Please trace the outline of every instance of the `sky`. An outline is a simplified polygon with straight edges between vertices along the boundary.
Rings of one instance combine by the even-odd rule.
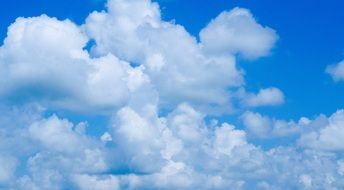
[[[344,135],[344,35],[344,2],[338,0],[316,1],[305,0],[280,2],[265,0],[152,0],[15,0],[0,2],[0,189],[97,189],[102,190],[137,189],[344,189],[344,146],[342,142]]]

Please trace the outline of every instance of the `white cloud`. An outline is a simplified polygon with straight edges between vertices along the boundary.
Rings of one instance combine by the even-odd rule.
[[[97,55],[106,55],[111,52],[120,58],[126,60],[136,63],[138,62],[142,62],[146,52],[150,45],[145,43],[148,39],[144,40],[141,38],[145,36],[144,31],[157,29],[161,25],[159,5],[148,0],[133,1],[115,0],[109,0],[107,3],[107,12],[92,12],[86,20],[85,30],[87,34],[96,41],[97,45],[93,47],[93,53]]]
[[[342,176],[344,176],[344,160],[340,160],[336,163],[338,163],[338,173]]]
[[[14,100],[39,102],[48,107],[55,107],[86,112],[103,111],[113,110],[128,102],[128,96],[141,86],[145,85],[149,82],[141,67],[136,68],[132,68],[129,63],[120,60],[116,57],[110,54],[103,57],[93,59],[89,57],[88,53],[83,49],[88,39],[75,24],[68,20],[60,21],[54,18],[43,15],[39,17],[25,18],[19,18],[9,28],[8,36],[0,50],[0,61],[1,69],[4,74],[0,81],[1,85],[0,92],[1,98],[10,99],[14,97]]]
[[[344,80],[344,61],[339,62],[338,64],[332,65],[327,66],[326,70],[324,71],[328,74],[331,75],[332,78],[336,81],[340,81]]]
[[[189,34],[182,26],[161,20],[159,6],[155,3],[150,3],[150,1],[130,1],[112,0],[108,2],[108,11],[94,12],[87,18],[86,23],[83,28],[87,35],[94,39],[96,44],[92,49],[92,54],[96,56],[100,56],[111,53],[126,61],[139,65],[144,65],[146,69],[145,72],[149,77],[153,87],[157,90],[161,106],[162,105],[170,108],[185,101],[206,112],[228,112],[232,110],[230,99],[231,95],[229,88],[244,85],[242,71],[237,68],[233,55],[235,52],[224,55],[209,54],[203,51],[202,44],[197,42],[195,37]],[[263,38],[259,34],[252,38],[262,39],[266,36],[270,35],[270,29],[263,28],[252,19],[248,19],[248,24],[252,24],[251,31],[264,34]],[[263,39],[263,43],[268,43],[261,52],[269,51],[274,43],[276,34],[272,32],[271,42],[264,42],[270,39]],[[238,35],[244,32],[245,28],[237,28]],[[240,18],[232,18],[233,22],[240,21]],[[248,37],[252,34],[245,34]],[[246,47],[241,48],[243,51]],[[250,49],[250,45],[246,48]]]
[[[342,142],[342,140],[344,137],[344,110],[338,110],[338,111],[328,118],[328,123],[317,130],[311,131],[302,135],[299,141],[299,144],[306,147],[322,150],[336,151],[340,151],[344,150],[344,146]]]
[[[239,92],[242,100],[243,105],[250,107],[269,106],[276,106],[280,105],[284,103],[284,95],[282,91],[277,88],[273,87],[269,87],[271,88],[260,89],[258,93],[257,94],[247,93],[245,91]]]
[[[73,153],[82,146],[83,146],[82,141],[77,133],[74,132],[72,128],[74,125],[66,120],[61,120],[55,116],[33,123],[28,130],[32,138],[36,139],[43,145],[47,148],[51,150],[53,149],[60,152],[66,152]]]
[[[234,148],[240,146],[244,146],[247,144],[246,139],[246,135],[244,131],[235,130],[235,127],[231,125],[224,123],[220,128],[216,128],[215,133],[215,138],[214,147],[215,151],[221,154],[230,155],[231,155]]]
[[[25,156],[18,152],[7,151],[10,157],[17,157],[16,164],[5,172],[9,178],[4,178],[3,184],[24,189],[46,188],[51,189],[63,189],[69,187],[74,187],[78,189],[87,189],[91,187],[101,189],[142,189],[146,188],[161,189],[225,189],[229,186],[239,189],[247,189],[268,188],[272,189],[291,188],[304,188],[310,184],[310,178],[312,187],[326,189],[343,186],[341,161],[336,156],[330,153],[319,152],[317,148],[303,150],[296,147],[285,147],[273,148],[266,151],[246,141],[246,132],[226,123],[206,125],[205,116],[186,104],[182,104],[165,117],[157,116],[156,106],[148,104],[145,108],[137,109],[125,107],[115,114],[109,129],[113,140],[106,142],[106,146],[100,139],[88,136],[87,128],[80,130],[84,124],[75,125],[65,119],[61,119],[56,116],[34,119],[22,127],[14,126],[10,129],[19,129],[27,135],[14,141],[6,141],[11,146],[17,146],[21,150],[20,141],[25,142],[34,139],[30,143],[34,145],[34,149],[28,150]],[[299,123],[305,130],[301,133],[306,133],[310,130],[320,130],[327,127],[325,122],[302,118]],[[22,133],[17,130],[7,130],[6,134],[2,134],[5,138]],[[27,168],[19,173],[15,172],[19,164],[24,164]],[[194,134],[184,133],[190,129]],[[6,151],[5,147],[0,147],[0,151]],[[337,119],[328,119],[333,123]],[[307,174],[308,177],[301,177]]]
[[[78,189],[83,190],[118,190],[120,189],[119,182],[117,178],[113,176],[101,176],[81,175],[75,175],[72,180],[76,183]]]
[[[304,174],[299,177],[301,185],[302,184],[306,189],[307,187],[307,189],[312,187],[312,177],[311,177],[308,175]]]
[[[107,132],[105,132],[100,138],[101,141],[105,143],[108,142],[112,141],[113,140],[111,135]]]
[[[13,157],[9,156],[6,156],[5,153],[1,153],[0,158],[0,164],[1,162],[0,169],[0,188],[2,185],[6,185],[14,178],[15,170],[15,169],[17,166],[18,161]]]
[[[108,0],[106,11],[90,13],[85,24],[79,27],[68,20],[60,21],[45,15],[29,18],[19,18],[9,28],[8,36],[0,50],[0,69],[4,76],[1,81],[0,98],[25,101],[39,102],[49,108],[60,108],[83,112],[109,113],[127,104],[132,105],[142,101],[137,97],[150,96],[155,96],[154,104],[158,99],[159,106],[171,109],[181,103],[186,102],[207,113],[215,113],[219,114],[233,111],[231,90],[244,85],[243,71],[237,68],[234,52],[223,55],[207,54],[202,46],[206,47],[205,41],[199,42],[181,26],[161,20],[158,4],[145,0],[136,1]],[[220,20],[229,13],[229,23],[241,23],[240,27],[234,26],[235,30],[234,38],[249,37],[262,39],[262,43],[270,43],[259,48],[253,47],[261,55],[271,49],[276,37],[272,30],[259,25],[248,11],[243,9],[234,9],[231,13],[224,12],[216,20]],[[91,49],[91,53],[83,49],[89,40],[94,40],[95,44]],[[246,50],[252,53],[252,45],[240,47],[240,51]],[[263,104],[280,104],[281,100],[277,99]],[[248,30],[245,25],[253,32],[240,36]],[[205,31],[213,31],[208,26]],[[234,44],[230,41],[224,44]]]
[[[203,129],[204,125],[201,129],[201,127],[203,124],[203,115],[195,110],[193,108],[186,104],[181,104],[175,111],[170,114],[169,119],[168,121],[171,126],[171,129],[175,132],[178,137],[187,142],[192,143],[197,143],[202,141],[202,134],[206,132],[204,128]]]
[[[168,189],[180,188],[187,189],[202,188],[201,186],[206,180],[207,188],[221,189],[230,184],[235,187],[240,187],[244,183],[222,177],[206,171],[219,170],[222,168],[219,164],[221,159],[226,163],[226,158],[232,160],[228,167],[233,167],[241,162],[241,159],[250,159],[251,153],[259,150],[247,143],[244,131],[238,130],[231,125],[225,123],[210,130],[204,123],[204,115],[198,112],[186,104],[181,104],[165,118],[159,117],[155,113],[153,108],[145,111],[136,111],[130,108],[126,107],[119,111],[112,127],[114,138],[118,140],[116,143],[123,152],[125,157],[132,158],[126,163],[133,172],[130,176],[119,176],[126,185],[130,186],[134,189],[147,187],[161,189],[169,188]],[[197,174],[197,167],[201,167],[204,172]],[[128,180],[132,175],[136,176],[136,180],[132,181]],[[141,172],[149,174],[141,176]]]
[[[271,126],[273,125],[271,119],[265,116],[260,115],[259,113],[247,112],[242,115],[242,119],[243,123],[247,130],[255,136],[262,138],[266,137],[269,135],[270,135]]]
[[[243,124],[249,134],[259,138],[272,138],[281,137],[296,136],[299,138],[297,143],[300,146],[307,148],[324,151],[340,151],[344,149],[341,139],[344,138],[343,128],[344,124],[344,110],[338,110],[337,112],[328,117],[321,115],[312,120],[304,117],[301,117],[297,122],[292,120],[288,121],[276,119],[261,115],[262,114],[252,112],[248,112],[244,113],[241,117]]]
[[[208,24],[208,26],[201,31],[200,34],[201,41],[205,51],[211,54],[236,54],[238,53],[248,58],[253,59],[263,56],[266,56],[270,51],[277,39],[278,38],[276,32],[272,29],[258,24],[249,10],[241,8],[236,8],[230,11],[224,11],[217,17]]]
[[[42,14],[42,17],[24,18],[18,18],[15,23],[10,26],[8,31],[8,35],[4,42],[0,52],[0,63],[5,74],[2,78],[1,83],[2,83],[1,94],[7,93],[12,90],[21,86],[29,85],[36,82],[47,88],[52,84],[60,83],[65,84],[64,88],[57,90],[62,91],[73,90],[73,84],[77,84],[82,76],[82,71],[78,71],[79,75],[75,76],[75,74],[79,69],[81,64],[80,60],[83,56],[82,48],[87,41],[87,37],[81,34],[77,26],[68,20],[60,21]],[[60,77],[63,73],[64,78]],[[68,81],[77,81],[74,83]]]
[[[318,116],[315,120],[311,120],[305,117],[301,117],[297,122],[292,120],[288,121],[269,117],[261,114],[249,111],[247,111],[240,116],[241,120],[246,130],[252,137],[259,138],[266,138],[264,139],[273,138],[277,138],[297,136],[311,130],[315,130],[319,128],[324,126],[324,120],[328,120],[322,115]]]

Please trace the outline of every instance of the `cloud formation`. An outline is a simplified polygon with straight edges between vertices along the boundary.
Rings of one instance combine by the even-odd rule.
[[[318,130],[307,133],[302,135],[300,140],[299,143],[304,146],[322,150],[341,151],[344,149],[344,145],[340,142],[344,135],[344,129],[343,131],[344,123],[344,110],[339,110],[326,120],[326,125],[322,128]]]
[[[278,37],[275,31],[269,27],[265,27],[257,23],[250,11],[246,9],[239,8],[235,8],[230,11],[224,11],[217,17],[209,23],[207,27],[200,32],[200,36],[202,44],[206,52],[212,54],[240,54],[247,58],[251,59],[255,59],[268,54],[275,43]]]
[[[204,52],[196,38],[188,33],[183,26],[161,20],[158,4],[147,1],[131,1],[113,0],[108,3],[108,12],[94,12],[86,19],[86,23],[83,27],[88,35],[95,40],[96,45],[92,47],[92,54],[96,56],[100,56],[111,53],[129,62],[143,66],[152,84],[159,94],[160,105],[170,108],[174,105],[187,101],[191,104],[200,108],[204,111],[210,110],[210,107],[218,107],[216,111],[227,112],[231,109],[230,100],[230,92],[226,89],[242,86],[244,81],[241,70],[236,67],[235,58],[233,55],[219,56],[208,55]]]
[[[327,134],[322,131],[331,130],[335,133],[340,133],[341,129],[335,127],[343,125],[342,110],[327,118],[323,116],[307,122],[299,122],[304,131],[300,135],[300,139],[293,146],[279,147],[264,150],[248,141],[246,132],[228,123],[212,123],[207,125],[202,114],[186,104],[182,104],[165,117],[158,116],[155,107],[147,106],[143,111],[136,111],[129,107],[124,107],[117,112],[109,126],[108,133],[115,140],[105,142],[100,139],[87,135],[87,127],[85,123],[74,124],[67,120],[53,115],[45,119],[36,108],[20,113],[28,119],[10,128],[12,129],[1,133],[2,145],[8,144],[0,149],[8,155],[0,158],[5,163],[1,168],[1,184],[5,187],[15,187],[19,189],[63,189],[67,188],[86,189],[142,189],[148,188],[159,189],[225,189],[229,187],[234,187],[238,189],[252,189],[314,188],[329,189],[343,186],[343,161],[336,156],[336,151],[341,151],[340,147],[329,144],[318,146],[313,146],[316,141],[304,141],[304,136],[312,133]],[[25,164],[27,169],[15,172],[19,162]],[[326,139],[330,142],[340,142],[341,138],[339,134],[338,138]],[[20,147],[21,151],[5,149],[13,146]],[[326,145],[335,147],[331,149],[322,148]],[[6,113],[9,115],[18,113]],[[5,119],[1,118],[2,124]]]
[[[251,107],[270,106],[276,106],[280,105],[284,103],[284,95],[282,91],[277,88],[273,87],[269,87],[271,88],[260,89],[258,93],[257,94],[244,92],[246,91],[241,89],[240,89],[238,94],[241,99],[244,106]]]
[[[162,20],[159,5],[148,0],[108,0],[106,10],[92,13],[87,17],[84,24],[79,26],[69,20],[61,20],[45,15],[27,18],[19,18],[8,28],[8,34],[0,51],[0,100],[5,103],[0,108],[0,189],[83,189],[107,190],[126,189],[336,189],[344,188],[344,160],[340,152],[344,149],[340,142],[343,137],[344,113],[341,109],[329,117],[321,115],[313,119],[301,118],[298,122],[272,118],[246,109],[264,106],[275,106],[284,103],[284,93],[276,87],[260,89],[258,93],[246,92],[245,87],[244,71],[236,61],[238,55],[252,60],[268,55],[278,38],[275,31],[258,23],[248,9],[238,8],[223,12],[200,31],[200,40],[188,33],[183,26]],[[251,137],[260,139],[293,138],[290,144],[267,148],[254,144]],[[101,115],[107,118],[105,124],[98,129],[103,135],[92,134],[87,119],[91,119],[90,115]],[[238,126],[217,119],[214,114],[222,116],[235,111],[241,115]],[[85,122],[77,122],[63,112],[85,114]],[[95,42],[90,48],[88,42]]]
[[[324,71],[328,74],[331,75],[332,79],[336,81],[340,81],[344,80],[344,61],[339,62],[338,64],[332,65],[327,66],[326,70]]]
[[[68,20],[60,21],[55,18],[51,18],[45,15],[39,17],[27,18],[18,18],[9,28],[8,35],[3,45],[0,50],[0,59],[3,76],[0,80],[1,86],[1,98],[19,102],[38,101],[47,106],[81,111],[104,110],[125,104],[130,93],[134,91],[148,81],[142,72],[142,68],[138,67],[134,68],[127,62],[120,60],[115,56],[110,54],[99,58],[91,58],[86,50],[83,49],[86,45],[88,38],[75,24]]]

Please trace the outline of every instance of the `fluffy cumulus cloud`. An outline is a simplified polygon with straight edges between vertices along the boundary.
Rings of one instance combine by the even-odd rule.
[[[161,20],[160,15],[159,7],[156,3],[152,3],[148,1],[131,1],[113,0],[108,2],[108,12],[94,12],[89,15],[83,28],[88,36],[94,39],[96,44],[92,48],[91,52],[93,56],[102,56],[111,53],[122,59],[145,68],[145,72],[151,80],[152,84],[159,94],[160,103],[166,107],[171,108],[172,106],[186,101],[204,110],[210,110],[209,105],[216,107],[219,112],[230,111],[231,107],[230,102],[230,92],[226,89],[238,87],[244,84],[242,73],[235,63],[235,57],[230,54],[223,56],[217,56],[209,55],[201,49],[201,44],[197,42],[196,38],[188,33],[183,26]]]
[[[245,126],[249,132],[256,136],[261,137],[267,137],[270,131],[271,125],[271,121],[269,117],[263,116],[258,113],[247,112],[242,115],[242,120]]]
[[[207,27],[200,32],[200,36],[203,47],[207,53],[214,54],[240,54],[247,58],[254,59],[269,54],[270,50],[273,46],[277,38],[278,38],[276,32],[272,29],[268,27],[263,26],[256,22],[253,16],[248,9],[236,8],[230,11],[224,11],[217,17],[209,23]]]
[[[290,121],[281,120],[262,115],[263,114],[247,111],[241,116],[241,120],[248,133],[254,137],[259,138],[266,138],[287,137],[294,136],[298,138],[297,141],[298,146],[324,151],[342,151],[344,147],[340,140],[344,137],[343,129],[344,123],[344,110],[339,110],[328,117],[322,114],[312,119],[302,117],[297,121],[290,120]]]
[[[233,92],[236,88],[245,86],[243,72],[236,63],[236,48],[253,57],[263,56],[271,49],[277,37],[274,31],[258,24],[248,10],[237,8],[229,12],[224,12],[201,31],[201,41],[199,42],[180,25],[164,21],[160,17],[159,5],[146,0],[127,1],[119,0],[110,0],[107,4],[107,11],[93,12],[87,17],[84,25],[78,26],[68,20],[60,21],[45,15],[31,18],[19,18],[9,27],[8,34],[0,51],[1,72],[4,76],[0,81],[1,87],[0,98],[14,102],[38,101],[45,106],[87,112],[110,112],[132,102],[140,102],[148,97],[154,101],[159,100],[159,106],[172,110],[175,105],[186,102],[207,113],[227,113],[236,109],[232,106]],[[257,97],[249,102],[255,106],[280,104],[283,100],[282,92],[277,89],[264,89]],[[218,31],[220,26],[226,26],[220,38],[236,40],[237,38],[238,42],[219,40],[230,47],[221,48],[222,54],[211,53],[214,45],[219,43],[206,36],[218,35],[212,33]],[[90,40],[95,42],[90,51],[84,50]],[[245,39],[251,43],[243,46]]]
[[[0,58],[2,77],[0,81],[1,87],[1,99],[16,102],[39,101],[46,106],[62,108],[73,110],[84,111],[100,110],[102,111],[123,105],[127,100],[131,93],[143,85],[148,85],[149,82],[141,67],[132,68],[129,63],[118,59],[116,56],[109,54],[105,56],[97,58],[91,58],[87,51],[82,49],[87,44],[88,38],[75,24],[68,20],[60,21],[55,18],[51,18],[45,15],[39,17],[29,18],[19,18],[9,27],[8,34],[0,51]]]
[[[318,130],[309,132],[302,135],[300,140],[299,143],[304,146],[322,150],[340,151],[344,150],[344,147],[340,140],[344,137],[344,129],[343,131],[344,124],[344,110],[339,110],[326,120],[326,125],[322,128]]]
[[[183,26],[161,19],[159,5],[148,0],[108,0],[106,10],[90,13],[83,25],[78,25],[69,20],[60,20],[46,15],[18,19],[8,27],[8,34],[0,48],[0,105],[0,189],[23,189],[27,190],[50,189],[113,190],[130,189],[344,189],[344,164],[342,139],[344,122],[344,112],[340,110],[328,117],[324,115],[309,119],[304,117],[297,121],[277,119],[248,110],[263,106],[275,106],[284,103],[284,92],[274,87],[261,89],[256,93],[245,91],[244,69],[235,61],[238,55],[252,60],[268,55],[278,37],[274,30],[258,23],[250,11],[240,8],[222,12],[200,32],[200,40],[186,31]],[[284,138],[292,139],[288,145],[279,145],[267,148],[255,145],[251,139],[265,140]],[[218,117],[229,113],[238,116],[237,126]],[[95,117],[103,118],[104,122],[94,123]],[[90,41],[94,42],[92,47],[88,45]]]
[[[114,141],[106,141],[87,135],[87,127],[85,123],[74,124],[67,120],[53,115],[46,118],[36,109],[29,111],[19,111],[26,119],[14,124],[10,130],[1,133],[2,139],[8,145],[0,147],[2,152],[6,152],[6,156],[1,156],[1,161],[7,164],[1,165],[1,186],[19,189],[110,189],[144,189],[148,188],[159,189],[225,189],[232,187],[239,189],[283,189],[287,187],[293,189],[317,188],[322,189],[343,188],[343,162],[335,151],[341,151],[340,147],[331,148],[315,147],[311,141],[305,141],[309,144],[302,143],[303,135],[295,146],[278,147],[265,150],[247,141],[247,133],[228,123],[205,123],[205,116],[187,104],[181,104],[173,111],[164,117],[158,116],[155,105],[147,105],[143,110],[137,110],[131,107],[124,107],[115,113],[109,125],[107,135],[111,137]],[[338,125],[343,125],[342,110],[328,118],[323,116],[320,122],[318,118],[301,124],[307,125],[304,134],[318,133]],[[20,150],[5,150],[10,146],[19,148],[21,144],[28,144]],[[324,145],[332,147],[331,142],[336,141],[340,144],[340,136],[335,139],[329,139],[329,143]],[[18,114],[17,111],[10,110],[7,115]],[[19,168],[19,163],[24,165],[25,169]],[[2,118],[1,123],[7,122]]]
[[[326,70],[324,71],[328,74],[331,75],[332,79],[336,81],[340,81],[344,80],[344,61],[339,62],[338,64],[332,65],[327,66]]]
[[[288,121],[283,120],[279,119],[271,118],[262,114],[249,111],[247,111],[240,117],[242,122],[248,133],[254,137],[261,138],[267,138],[286,137],[298,135],[304,131],[309,128],[313,129],[318,124],[316,123],[326,117],[322,115],[313,120],[311,120],[305,117],[300,118],[297,122],[292,120]]]
[[[246,91],[242,89],[239,90],[238,94],[241,99],[244,106],[251,107],[270,106],[276,106],[280,105],[284,103],[284,95],[282,91],[277,88],[273,87],[269,87],[271,88],[260,89],[258,93],[257,94],[244,92]]]

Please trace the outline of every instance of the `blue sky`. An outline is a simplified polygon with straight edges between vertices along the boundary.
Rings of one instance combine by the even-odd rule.
[[[0,2],[0,189],[77,189],[86,190],[90,188],[103,190],[138,189],[269,189],[344,189],[344,146],[342,142],[344,135],[344,13],[344,2],[339,0],[316,1],[306,0],[297,1],[245,0],[106,0],[14,0]]]

